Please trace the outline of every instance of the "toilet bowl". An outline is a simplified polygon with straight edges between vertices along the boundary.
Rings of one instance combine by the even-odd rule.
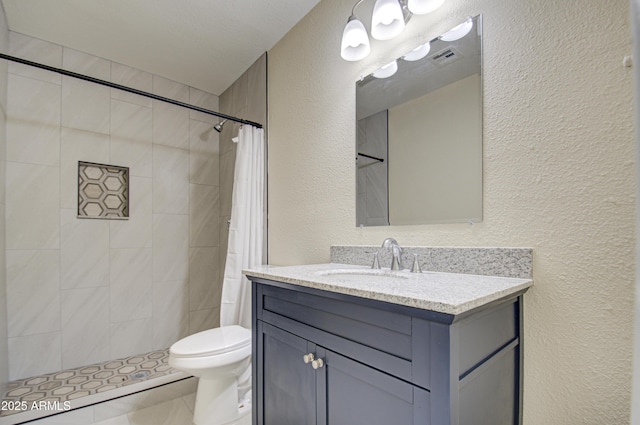
[[[197,425],[230,425],[248,422],[246,416],[250,417],[251,405],[246,395],[250,385],[245,381],[250,380],[251,356],[251,331],[239,325],[229,325],[200,332],[187,337],[173,344],[169,351],[169,366],[199,378],[193,422]]]

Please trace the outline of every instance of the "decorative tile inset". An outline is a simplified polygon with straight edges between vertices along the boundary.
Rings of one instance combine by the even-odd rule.
[[[78,217],[85,218],[125,219],[129,217],[129,168],[116,166],[91,163],[78,161]]]

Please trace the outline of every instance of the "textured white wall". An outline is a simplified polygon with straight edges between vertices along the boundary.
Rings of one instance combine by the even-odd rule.
[[[509,0],[450,0],[434,14],[413,17],[404,33],[394,41],[372,42],[372,54],[362,62],[345,63],[339,56],[340,37],[354,2],[350,0],[324,0],[269,52],[269,177],[270,259],[272,264],[296,264],[328,261],[330,244],[375,244],[392,235],[403,245],[501,246],[533,246],[535,285],[525,297],[525,353],[524,414],[527,425],[629,423],[635,259],[635,170],[633,128],[632,71],[622,66],[622,57],[631,53],[628,0],[601,1]],[[472,226],[461,224],[382,227],[357,229],[355,225],[355,173],[353,157],[356,130],[354,81],[423,41],[440,34],[468,16],[482,13],[484,22],[484,222]]]

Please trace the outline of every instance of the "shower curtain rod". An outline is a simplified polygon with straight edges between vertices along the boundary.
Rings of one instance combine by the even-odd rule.
[[[0,53],[0,58],[11,61],[57,73],[113,88],[157,100],[218,117],[223,119],[253,126],[259,128],[263,128],[262,124],[228,115],[164,97],[136,89],[77,73],[26,60],[24,59]]]
[[[384,159],[382,158],[377,157],[362,153],[358,152],[357,155],[360,156],[362,156],[371,159],[381,162],[384,162]]]

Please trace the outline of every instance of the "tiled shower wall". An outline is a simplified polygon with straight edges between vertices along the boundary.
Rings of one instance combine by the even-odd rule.
[[[168,104],[46,71],[11,63],[9,67],[6,166],[6,241],[9,371],[11,380],[169,347],[183,336],[218,325],[220,289],[219,274],[220,252],[219,139],[212,127],[218,118]],[[10,32],[9,42],[12,55],[98,78],[217,111],[218,97],[186,85],[55,44]],[[130,218],[126,220],[77,219],[77,161],[130,167]]]
[[[267,54],[265,53],[226,90],[220,96],[220,112],[260,123],[264,126],[265,143],[267,143]],[[232,195],[233,187],[236,144],[232,142],[232,138],[237,136],[240,124],[227,122],[220,136],[220,210],[221,218],[220,249],[221,279],[223,275],[228,241],[228,229],[226,223],[231,218]],[[267,263],[267,217],[266,210],[267,206],[265,201],[265,211],[263,259],[263,263]]]
[[[4,393],[5,386],[9,379],[8,364],[7,327],[6,302],[5,252],[5,233],[3,224],[5,213],[5,193],[4,189],[5,183],[5,168],[6,124],[7,98],[6,93],[7,83],[8,65],[6,61],[0,61],[0,391]],[[0,51],[4,52],[8,51],[9,39],[9,34],[3,8],[0,6]]]

